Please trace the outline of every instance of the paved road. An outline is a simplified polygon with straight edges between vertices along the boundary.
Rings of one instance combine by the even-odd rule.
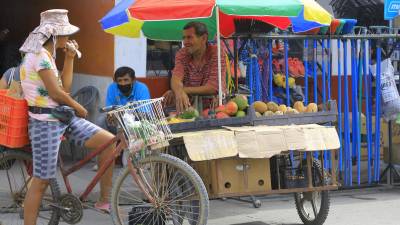
[[[339,224],[346,225],[400,225],[400,187],[391,188],[386,187],[357,190],[351,190],[331,192],[331,207],[328,218],[325,225],[335,225]],[[302,224],[295,209],[293,197],[290,193],[285,195],[277,195],[261,198],[262,204],[261,208],[257,209],[253,208],[252,204],[231,199],[211,201],[210,218],[208,224],[213,225],[293,225]],[[108,215],[100,214],[91,210],[85,210],[84,217],[80,225],[110,225],[112,223]],[[78,193],[83,190],[83,184],[87,184],[87,178],[92,177],[94,174],[89,167],[72,176],[71,181]],[[92,200],[96,198],[98,189],[95,189],[96,193],[91,196]]]

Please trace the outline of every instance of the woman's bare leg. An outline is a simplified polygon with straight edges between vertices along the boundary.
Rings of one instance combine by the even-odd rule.
[[[24,206],[24,225],[36,225],[37,215],[38,217],[38,211],[41,204],[42,197],[46,190],[49,183],[49,181],[33,177],[30,182],[30,186],[25,197]]]
[[[99,201],[103,203],[108,203],[109,201],[109,196],[112,186],[112,178],[113,174],[114,162],[113,162],[110,167],[109,167],[101,178],[100,181],[100,197]],[[95,149],[114,138],[114,135],[109,132],[105,130],[101,130],[88,140],[86,141],[85,146],[86,147],[90,149]],[[113,157],[113,153],[115,149],[115,145],[112,145],[100,154],[98,158],[98,161],[99,169],[107,160],[108,159]]]

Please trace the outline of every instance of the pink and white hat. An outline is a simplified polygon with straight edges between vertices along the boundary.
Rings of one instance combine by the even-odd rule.
[[[19,50],[24,53],[39,53],[44,43],[52,36],[68,36],[77,33],[79,30],[79,28],[69,23],[68,15],[68,10],[62,9],[53,9],[42,12],[41,15],[40,25],[33,30],[29,35],[22,46]]]

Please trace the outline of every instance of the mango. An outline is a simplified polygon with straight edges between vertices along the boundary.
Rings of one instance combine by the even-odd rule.
[[[209,117],[209,115],[210,109],[204,109],[201,114],[204,119],[208,119]]]
[[[261,113],[259,114],[263,114],[266,110],[267,112],[268,108],[267,104],[263,103],[265,102],[260,101],[256,101],[255,103],[254,101],[254,107],[255,111]]]
[[[304,112],[311,113],[318,112],[318,108],[317,104],[313,103],[309,103],[307,106],[306,111]]]
[[[264,112],[263,116],[265,116],[265,117],[274,115],[274,112],[270,111],[265,111],[267,112]]]
[[[306,108],[303,103],[302,101],[296,101],[293,106],[294,110],[295,109],[300,113],[304,112],[306,109]]]
[[[219,119],[230,118],[230,116],[224,112],[218,112],[216,115],[216,119]]]
[[[295,114],[295,109],[291,108],[292,107],[287,107],[287,110],[285,114],[290,115]]]
[[[245,117],[246,115],[247,114],[243,111],[241,111],[239,110],[236,114],[235,116],[238,117]]]
[[[238,105],[233,101],[229,101],[225,106],[225,113],[231,116],[237,115],[236,114],[238,110]]]
[[[268,110],[274,112],[278,111],[278,105],[274,102],[270,101],[272,102],[268,102],[267,104]]]
[[[226,108],[225,110],[225,105],[221,105],[219,106],[215,109],[215,111],[216,113],[221,112],[225,112]]]
[[[248,100],[246,96],[244,95],[237,95],[236,97],[231,100],[233,101],[237,104],[238,108],[238,110],[241,110],[242,111],[247,108],[249,104],[248,105]]]
[[[287,109],[286,105],[282,105],[284,104],[278,106],[278,111],[280,111],[284,113],[288,110]]]
[[[259,118],[257,117],[262,117],[262,114],[258,112],[255,112],[256,117]]]

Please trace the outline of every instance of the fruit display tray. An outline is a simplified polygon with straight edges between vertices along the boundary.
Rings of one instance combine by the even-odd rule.
[[[251,125],[255,126],[260,125],[264,125],[277,126],[294,124],[298,125],[309,124],[325,124],[331,122],[335,122],[337,119],[337,106],[336,101],[332,100],[327,102],[323,107],[328,110],[324,111],[321,111],[313,113],[305,113],[285,115],[275,115],[256,117],[254,107],[250,107]]]
[[[256,117],[254,107],[252,106],[248,107],[246,117],[233,117],[221,119],[199,119],[192,122],[187,122],[171,124],[169,126],[172,132],[182,132],[195,131],[219,128],[223,126],[235,126],[254,125],[252,126],[263,125],[278,126],[296,124],[296,125],[311,124],[324,124],[337,121],[337,108],[336,101],[332,100],[326,103],[324,107],[327,111],[321,111],[313,113],[305,113],[286,115],[274,115],[268,116]]]
[[[221,119],[199,119],[192,122],[187,122],[171,124],[169,126],[172,132],[177,132],[194,131],[211,129],[215,129],[224,126],[234,126],[251,125],[251,123],[250,106],[247,110],[247,113],[245,117],[233,117]]]

